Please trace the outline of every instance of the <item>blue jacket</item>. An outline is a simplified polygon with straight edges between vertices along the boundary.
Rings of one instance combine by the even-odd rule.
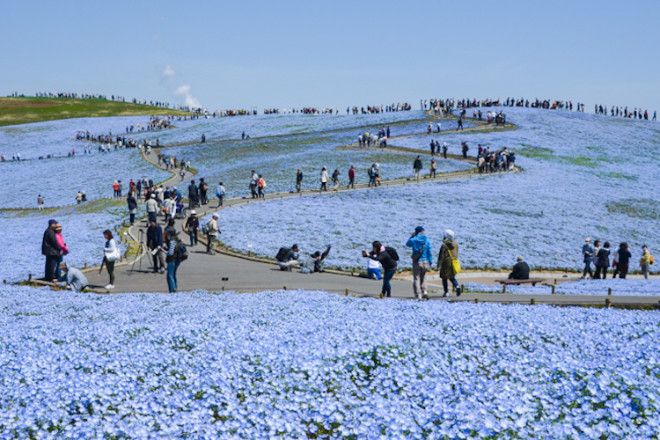
[[[426,235],[422,234],[418,234],[408,239],[406,246],[412,248],[413,255],[421,250],[422,254],[419,260],[420,262],[425,261],[432,265],[432,253],[431,244],[429,239]]]
[[[147,228],[147,245],[150,249],[154,249],[163,245],[163,233],[162,229],[159,224],[154,227],[152,229],[151,227]]]
[[[583,257],[583,262],[586,263],[591,263],[594,255],[594,248],[589,244],[584,244],[582,248]]]

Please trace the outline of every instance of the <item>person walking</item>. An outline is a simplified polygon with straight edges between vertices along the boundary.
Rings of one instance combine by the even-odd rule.
[[[301,191],[303,179],[303,172],[299,169],[298,168],[296,172],[295,183],[295,188],[297,193],[300,193]]]
[[[265,193],[266,183],[265,179],[263,175],[259,175],[257,182],[258,196],[260,198],[265,198]]]
[[[327,191],[327,183],[329,178],[328,173],[326,167],[323,167],[321,171],[320,180],[321,184],[320,191]]]
[[[435,160],[436,159],[432,159],[430,165],[430,172],[429,177],[434,178],[436,178],[437,170],[437,164]]]
[[[406,246],[412,249],[413,288],[414,298],[421,300],[428,297],[427,288],[425,278],[427,271],[431,268],[432,262],[432,252],[430,240],[425,234],[425,230],[423,226],[417,226],[411,236],[407,241]]]
[[[444,159],[447,159],[447,156],[448,146],[446,142],[443,142],[442,149],[442,154]]]
[[[645,279],[648,279],[650,269],[650,265],[654,264],[654,258],[646,244],[642,245],[642,256],[640,260],[640,267],[643,275]]]
[[[199,191],[197,185],[195,184],[195,180],[191,180],[191,182],[188,188],[189,209],[193,209],[198,206],[199,206]]]
[[[184,226],[184,230],[188,233],[190,240],[190,245],[191,247],[195,246],[198,242],[199,217],[198,218],[195,210],[192,210]]]
[[[199,187],[198,185],[199,194],[201,205],[205,205],[208,204],[208,184],[206,183],[204,178],[200,178]]]
[[[609,265],[610,248],[611,246],[609,241],[605,241],[603,247],[598,250],[596,254],[595,261],[595,272],[594,279],[607,279],[607,272]]]
[[[106,241],[104,247],[104,254],[103,261],[99,270],[100,274],[105,264],[105,266],[109,276],[109,283],[105,287],[106,290],[114,289],[115,279],[114,271],[115,263],[120,257],[120,252],[112,233],[110,230],[107,229],[102,233]]]
[[[41,211],[44,209],[45,201],[45,199],[40,193],[37,197],[37,202],[38,210]]]
[[[216,188],[216,196],[218,200],[218,208],[222,206],[223,206],[225,194],[226,194],[226,190],[223,184],[223,182],[219,182],[217,187]]]
[[[461,290],[455,276],[460,272],[460,262],[458,258],[458,245],[454,238],[454,232],[448,229],[444,231],[443,241],[438,255],[437,266],[443,287],[443,297],[448,297],[448,280],[452,283],[457,296],[461,296]]]
[[[149,225],[146,232],[147,238],[147,246],[151,251],[153,266],[153,274],[158,272],[163,273],[165,270],[165,256],[163,248],[163,231],[160,225],[159,225],[154,221],[149,221]]]
[[[349,182],[348,183],[347,188],[354,189],[355,187],[355,179],[356,175],[354,166],[352,165],[351,165],[348,171],[348,178]]]
[[[44,278],[45,282],[53,282],[55,278],[56,269],[59,259],[62,254],[62,249],[58,246],[55,230],[58,224],[56,220],[50,219],[48,222],[48,226],[43,235],[42,240],[42,255],[46,257],[45,263]]]
[[[257,188],[257,184],[259,177],[255,170],[252,170],[251,173],[250,183],[249,186],[252,198],[256,198],[258,197]]]
[[[383,282],[380,297],[391,297],[391,280],[397,271],[398,254],[390,248],[389,250],[378,241],[374,241],[372,244],[372,248],[371,252],[363,251],[363,257],[366,257],[373,261],[379,262],[383,269],[383,276],[382,278]]]
[[[135,217],[137,212],[138,207],[137,200],[135,197],[133,192],[129,192],[128,194],[127,201],[127,207],[129,214],[129,220],[131,225],[133,225],[135,221]]]
[[[335,169],[331,177],[333,184],[333,190],[336,191],[338,190],[340,184],[339,179],[339,177],[340,173],[338,169]]]
[[[420,173],[423,166],[422,164],[421,157],[418,155],[415,159],[413,165],[413,171],[417,182],[419,182],[420,178]]]
[[[211,255],[215,255],[215,244],[218,240],[218,236],[220,232],[218,224],[218,218],[219,218],[217,214],[213,214],[211,220],[207,223],[206,227],[207,233],[207,250],[206,248],[207,253]]]
[[[616,253],[615,263],[616,265],[613,274],[613,278],[616,278],[618,274],[620,279],[625,279],[627,275],[629,268],[629,263],[632,256],[629,250],[628,244],[625,242],[621,242]]]
[[[582,251],[584,267],[581,279],[585,279],[588,273],[592,279],[594,275],[591,268],[591,264],[593,259],[594,249],[591,244],[592,238],[590,237],[585,238],[585,243],[582,248]]]

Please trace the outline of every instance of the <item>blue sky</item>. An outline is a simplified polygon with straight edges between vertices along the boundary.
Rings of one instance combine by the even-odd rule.
[[[660,107],[660,50],[660,1],[642,0],[633,2],[613,1],[418,1],[243,1],[239,2],[201,1],[21,1],[2,2],[0,95],[16,91],[30,94],[40,90],[94,92],[160,99],[180,103],[187,98],[210,108],[367,105],[403,101],[417,103],[420,98],[435,96],[503,97],[508,96],[575,98],[591,104],[597,102],[654,108]]]

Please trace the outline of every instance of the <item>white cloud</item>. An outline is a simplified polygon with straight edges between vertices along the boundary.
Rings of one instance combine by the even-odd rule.
[[[174,93],[178,96],[182,97],[186,106],[193,108],[200,108],[201,106],[200,102],[191,94],[191,87],[187,84],[183,84],[176,89]]]
[[[176,73],[174,69],[168,64],[169,65],[166,65],[162,73],[162,76],[165,78],[170,78],[174,76],[175,76]]]

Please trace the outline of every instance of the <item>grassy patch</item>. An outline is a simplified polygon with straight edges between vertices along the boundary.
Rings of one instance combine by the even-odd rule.
[[[650,199],[627,199],[607,204],[608,213],[613,213],[626,215],[630,217],[651,220],[660,220],[660,202]]]
[[[516,153],[524,157],[531,158],[546,160],[554,159],[554,154],[552,149],[540,147],[534,147],[530,145],[523,144],[521,148],[515,149]]]
[[[12,125],[70,118],[145,115],[161,115],[165,114],[176,115],[184,115],[189,113],[181,111],[139,104],[116,102],[98,99],[67,99],[45,98],[26,97],[22,98],[0,98],[0,126],[7,125]]]
[[[104,198],[95,200],[79,205],[76,209],[78,213],[83,214],[99,213],[104,212],[110,209],[115,209],[126,205],[125,199],[120,199]]]
[[[594,168],[598,166],[598,159],[585,156],[562,156],[561,159],[563,162],[574,165],[579,166]]]
[[[521,211],[511,210],[496,208],[490,208],[486,210],[492,213],[515,217],[536,218],[543,218],[543,213],[541,212],[537,213],[533,213]]]
[[[609,179],[616,179],[632,181],[637,181],[639,177],[619,172],[601,172],[599,173],[595,173],[597,176]]]

